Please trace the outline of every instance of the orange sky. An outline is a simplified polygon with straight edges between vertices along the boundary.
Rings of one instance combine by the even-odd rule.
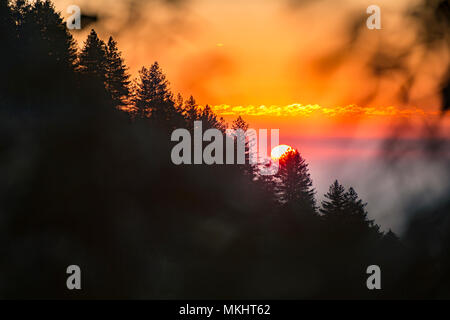
[[[340,48],[344,48],[349,40],[347,30],[355,15],[368,16],[364,11],[373,1],[357,0],[329,1],[319,0],[304,6],[293,6],[294,0],[184,0],[173,1],[153,0],[55,0],[57,8],[64,12],[67,4],[78,4],[85,14],[99,14],[100,22],[74,34],[80,45],[91,27],[95,28],[105,40],[111,33],[116,39],[133,76],[142,65],[148,66],[157,59],[167,75],[173,90],[186,96],[193,95],[201,105],[209,104],[228,120],[239,113],[255,127],[279,128],[285,134],[324,135],[344,136],[358,134],[365,136],[382,136],[392,123],[409,119],[418,122],[435,121],[440,105],[437,80],[442,74],[442,54],[428,56],[420,71],[411,90],[411,100],[406,104],[397,96],[401,82],[395,75],[381,81],[372,100],[364,99],[374,91],[376,81],[367,71],[366,65],[369,54],[384,39],[400,45],[412,41],[414,28],[398,18],[398,12],[414,1],[376,1],[382,10],[382,30],[362,30],[362,39],[344,57],[334,54]],[[412,57],[420,56],[421,50],[417,48]],[[334,60],[341,62],[335,66]]]
[[[405,158],[403,163],[404,177],[399,170],[387,170],[383,163],[382,143],[393,134],[424,141],[424,131],[450,138],[450,116],[441,116],[438,111],[440,107],[439,82],[449,62],[449,51],[436,50],[431,54],[424,54],[424,48],[415,44],[416,26],[401,18],[400,12],[410,9],[417,0],[376,0],[381,9],[382,30],[369,30],[363,26],[356,41],[352,41],[349,31],[357,16],[367,19],[366,8],[376,2],[369,0],[87,0],[54,0],[58,9],[65,13],[65,8],[70,4],[78,4],[84,14],[99,14],[100,21],[73,35],[81,46],[92,26],[105,41],[112,34],[117,41],[132,75],[136,76],[137,70],[158,61],[169,79],[174,93],[180,92],[186,97],[192,94],[200,105],[210,104],[215,112],[230,122],[240,114],[254,128],[280,129],[280,143],[290,145],[298,149],[308,162],[319,199],[335,178],[345,185],[355,187],[369,205],[368,210],[380,224],[400,231],[402,209],[406,201],[405,194],[430,194],[430,190],[443,190],[440,183],[448,163],[440,164],[419,156]],[[399,95],[403,79],[393,72],[378,83],[367,68],[372,53],[380,48],[394,55],[406,50],[411,55],[404,68],[409,71],[414,70],[415,80],[410,89],[409,101],[405,102]],[[400,195],[394,183],[397,173],[403,182]],[[436,159],[448,159],[448,149],[444,149],[444,154]]]

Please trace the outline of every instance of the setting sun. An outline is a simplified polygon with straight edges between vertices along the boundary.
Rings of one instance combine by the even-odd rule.
[[[273,148],[271,152],[271,157],[272,159],[277,160],[281,158],[286,152],[293,150],[293,148],[287,145],[282,144],[284,145],[279,145]]]

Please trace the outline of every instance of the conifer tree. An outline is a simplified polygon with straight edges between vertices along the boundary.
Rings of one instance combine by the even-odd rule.
[[[364,203],[359,197],[355,190],[351,186],[348,191],[345,195],[345,207],[346,221],[353,230],[352,230],[354,234],[365,234],[369,235],[369,233],[375,234],[379,234],[379,226],[374,223],[374,220],[370,220],[368,217],[368,214],[366,210],[367,203]]]
[[[124,105],[129,95],[130,91],[129,87],[130,83],[129,79],[130,77],[128,73],[122,57],[117,47],[117,44],[112,37],[110,37],[107,46],[107,66],[106,83],[106,87],[112,99],[115,106]]]
[[[53,4],[50,0],[46,0],[44,1],[36,1],[33,6],[32,12],[33,10],[40,32],[41,38],[46,45],[46,48],[56,65],[62,65],[66,67],[72,68],[74,63],[75,63],[77,50],[75,41],[70,33],[67,29],[66,25],[61,16],[56,10]]]
[[[74,39],[68,31],[60,14],[56,12],[53,4],[49,1],[38,0],[33,2],[23,1],[12,1],[8,11],[6,6],[0,10],[10,13],[3,17],[4,31],[9,33],[2,39],[3,51],[9,56],[7,64],[11,66],[12,73],[8,71],[9,67],[4,68],[4,75],[8,82],[7,95],[22,101],[21,106],[29,105],[34,108],[38,106],[52,106],[51,100],[56,104],[60,103],[67,90],[66,83],[72,81],[74,63],[76,59],[76,47]],[[57,93],[50,95],[50,90]],[[11,18],[14,23],[11,27]]]
[[[327,219],[335,219],[343,216],[346,204],[346,196],[345,189],[336,179],[333,184],[329,187],[329,191],[324,195],[327,200],[322,201],[322,208],[319,209],[320,213]]]
[[[249,124],[239,115],[232,123],[232,129],[236,130],[239,129],[243,130],[244,132],[248,130],[249,128]]]
[[[142,117],[151,117],[156,120],[161,121],[169,121],[177,111],[174,104],[172,94],[169,88],[169,83],[159,66],[158,62],[155,62],[149,69],[143,67],[139,72],[139,77],[137,82],[133,100],[135,106]]]
[[[306,215],[310,214],[314,215],[316,210],[316,205],[314,196],[315,192],[312,186],[312,182],[306,161],[301,156],[297,150],[291,150],[285,154],[279,160],[279,169],[276,175],[278,182],[276,188],[280,203],[286,206],[293,208],[294,210]]]
[[[198,120],[202,121],[203,130],[206,130],[211,128],[215,128],[220,130],[223,132],[225,132],[227,126],[223,118],[217,118],[217,116],[212,110],[209,105],[206,105],[204,109],[202,111]]]
[[[183,113],[184,104],[184,100],[181,94],[179,93],[178,93],[176,98],[175,101],[175,107],[179,112]]]
[[[367,204],[361,200],[355,190],[351,186],[346,193],[345,188],[336,180],[330,187],[328,193],[324,195],[327,200],[322,201],[322,207],[320,210],[325,221],[334,229],[339,229],[342,235],[342,237],[355,239],[356,238],[376,236],[380,236],[379,226],[375,224],[373,220],[368,219],[368,214],[365,208]]]
[[[185,102],[184,111],[184,115],[188,123],[190,123],[192,125],[193,122],[199,119],[199,115],[198,108],[197,104],[193,96],[191,95],[187,101]]]
[[[238,138],[244,139],[238,142],[245,144],[245,165],[243,165],[243,171],[245,175],[249,177],[253,180],[256,170],[255,165],[250,163],[250,148],[251,144],[255,143],[253,137],[249,137],[245,134],[249,128],[249,124],[239,115],[232,123],[231,128],[233,130],[242,130],[242,136],[236,136],[236,142]],[[265,180],[266,175],[260,179]],[[237,153],[237,149],[235,147],[235,153]]]
[[[106,83],[108,70],[108,65],[107,48],[105,44],[98,36],[93,28],[88,36],[83,48],[79,56],[78,67],[80,72],[83,74],[101,81],[102,83]]]

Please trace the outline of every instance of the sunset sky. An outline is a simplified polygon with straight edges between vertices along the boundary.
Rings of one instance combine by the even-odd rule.
[[[386,127],[405,119],[433,121],[441,104],[438,92],[439,86],[438,80],[443,73],[441,61],[449,58],[439,51],[435,54],[427,56],[426,63],[418,64],[415,57],[422,55],[422,48],[415,46],[409,68],[418,65],[416,79],[410,91],[410,100],[406,103],[398,97],[403,82],[394,74],[379,81],[368,71],[367,64],[371,52],[384,43],[394,44],[399,51],[414,42],[415,27],[399,15],[413,6],[413,1],[378,1],[382,16],[382,30],[360,29],[359,39],[348,49],[352,40],[349,30],[359,18],[365,24],[366,8],[373,2],[361,0],[332,1],[270,0],[225,1],[215,0],[117,0],[90,1],[78,0],[56,0],[57,9],[67,16],[66,9],[69,4],[78,4],[83,14],[98,15],[99,21],[73,33],[81,46],[90,28],[95,28],[104,39],[112,34],[117,40],[132,74],[136,75],[139,68],[158,60],[170,81],[172,89],[187,97],[192,94],[201,105],[211,104],[217,113],[229,120],[238,114],[244,115],[253,127],[265,127],[279,128],[287,135],[294,135],[298,122],[307,117],[311,126],[302,129],[304,136],[325,135],[378,137],[386,134]]]
[[[55,0],[56,6],[67,18],[66,7],[71,4],[79,5],[83,14],[98,15],[99,21],[73,33],[80,47],[93,27],[105,41],[111,34],[117,41],[134,78],[140,68],[158,61],[166,74],[175,93],[179,92],[186,97],[192,94],[200,105],[210,104],[214,111],[229,122],[240,115],[254,128],[280,128],[280,142],[294,146],[312,163],[311,167],[320,192],[325,190],[331,178],[327,176],[341,160],[357,171],[338,178],[353,184],[352,177],[359,174],[353,164],[363,159],[376,157],[378,142],[388,136],[400,126],[407,129],[397,133],[406,138],[421,138],[423,126],[439,122],[443,125],[437,135],[450,137],[450,117],[441,115],[440,81],[449,58],[445,49],[437,48],[430,53],[416,43],[417,29],[415,22],[405,18],[404,13],[413,8],[415,1],[403,0],[380,0],[375,3],[381,7],[381,30],[370,30],[365,27],[366,9],[374,1],[358,0],[331,1],[327,0],[227,0]],[[378,78],[368,67],[376,50],[395,57],[406,51],[410,56],[401,67]],[[404,85],[408,85],[408,100],[401,99]],[[414,81],[409,82],[399,70],[414,75]],[[386,210],[380,205],[378,211]],[[374,184],[365,180],[366,185]]]
[[[215,0],[110,0],[96,1],[74,0],[56,0],[56,6],[67,16],[64,9],[70,4],[78,4],[84,14],[99,14],[99,22],[86,27],[84,32],[76,33],[76,37],[81,43],[92,26],[105,38],[111,34],[117,38],[132,72],[136,73],[137,69],[158,60],[166,71],[174,89],[187,95],[193,93],[201,103],[239,105],[286,105],[297,103],[329,106],[354,104],[358,96],[369,90],[371,84],[363,66],[368,57],[367,53],[375,47],[381,37],[407,43],[412,38],[413,26],[398,22],[398,8],[404,9],[412,6],[410,1],[378,1],[382,15],[382,30],[364,30],[364,43],[358,44],[360,48],[337,70],[318,68],[318,61],[349,41],[348,29],[357,15],[369,17],[364,10],[373,2],[364,0],[330,1],[298,1],[312,4],[294,6],[295,0],[278,1],[270,0],[225,1]],[[439,61],[435,56],[435,62],[430,58],[427,67],[429,74],[420,79],[417,90],[437,85],[426,81],[442,72]],[[393,81],[383,88],[385,92],[372,104],[386,106],[399,104],[391,98]],[[419,97],[422,105],[427,108],[435,107],[439,103],[436,97]]]

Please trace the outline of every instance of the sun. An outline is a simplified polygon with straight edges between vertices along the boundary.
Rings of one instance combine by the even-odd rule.
[[[271,157],[273,160],[277,160],[279,159],[287,152],[294,150],[291,146],[283,144],[281,145],[279,145],[273,148],[271,152]]]

